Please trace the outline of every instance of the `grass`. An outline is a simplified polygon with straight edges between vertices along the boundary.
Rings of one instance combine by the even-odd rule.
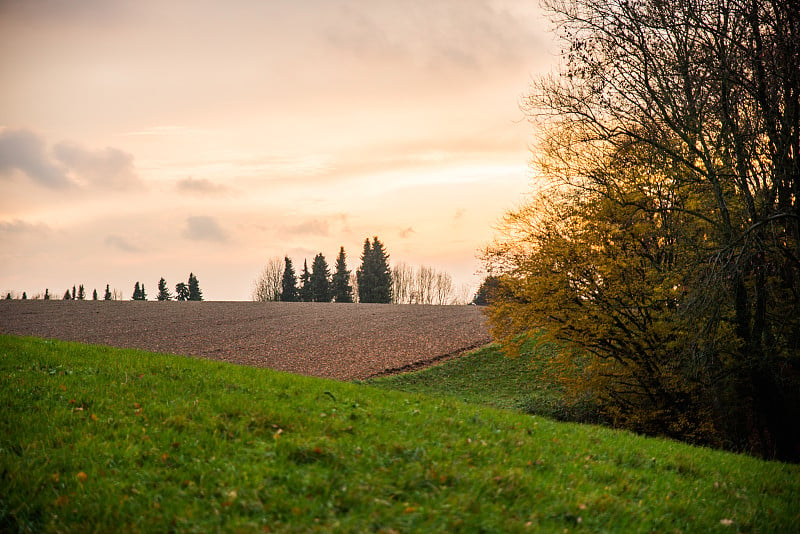
[[[558,423],[536,416],[465,403],[452,398],[392,391],[195,359],[0,335],[0,532],[170,531],[183,532],[431,531],[464,532],[584,531],[789,532],[800,529],[800,468],[587,425]]]
[[[544,362],[556,348],[551,344],[536,345],[532,340],[523,347],[519,357],[510,358],[503,353],[499,345],[492,344],[459,357],[416,372],[388,376],[369,380],[366,384],[384,389],[451,397],[469,403],[515,410],[559,420],[586,422],[598,422],[600,417],[591,405],[585,402],[568,402],[560,385],[547,377]]]

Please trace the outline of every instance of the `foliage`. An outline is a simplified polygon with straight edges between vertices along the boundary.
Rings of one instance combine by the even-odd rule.
[[[333,295],[331,290],[330,273],[326,260],[322,254],[318,253],[315,257],[312,264],[312,271],[310,277],[311,300],[314,302],[331,302]]]
[[[359,297],[359,302],[366,303],[392,303],[392,282],[391,273],[388,262],[389,257],[384,247],[376,235],[371,242],[365,238],[361,266],[357,271],[357,281]]]
[[[161,277],[158,283],[158,290],[157,301],[167,301],[171,300],[171,295],[168,288],[165,278]]]
[[[500,279],[496,276],[488,275],[481,283],[478,290],[473,298],[472,303],[478,306],[485,306],[491,303],[494,299],[500,285]]]
[[[312,302],[311,275],[308,269],[307,262],[305,259],[303,269],[300,278],[299,297],[302,302]]]
[[[67,289],[64,295],[63,300],[70,300],[71,298],[69,289]],[[9,295],[10,297],[10,294]]]
[[[343,247],[341,247],[337,257],[335,271],[332,278],[332,289],[334,301],[338,303],[353,303],[353,289],[350,283],[350,278],[351,272],[347,270],[346,261],[346,255]]]
[[[143,301],[146,300],[146,295],[144,285],[137,281],[134,288],[132,296],[132,300],[139,300]]]
[[[84,345],[0,336],[0,489],[0,530],[43,532],[225,531],[452,532],[502,531],[669,532],[794,532],[800,521],[796,506],[800,496],[800,468],[592,426],[555,423],[542,418],[466,404],[451,399],[401,393],[203,360]]]
[[[109,301],[112,300],[112,294],[110,290],[110,286],[111,285],[107,284],[104,295],[104,299],[105,301]]]
[[[284,266],[281,283],[280,301],[295,302],[300,300],[300,298],[297,286],[297,279],[291,259],[284,257]]]
[[[181,282],[176,285],[175,289],[176,293],[175,297],[177,301],[188,301],[190,293],[187,284]]]
[[[595,396],[618,425],[785,459],[800,460],[800,400],[800,178],[800,57],[797,53],[800,13],[784,4],[757,1],[744,6],[734,2],[679,3],[582,0],[567,2],[555,0],[547,4],[567,44],[563,76],[539,81],[527,103],[532,118],[542,123],[539,163],[545,183],[537,200],[507,215],[503,238],[487,250],[487,263],[501,278],[501,297],[491,308],[493,331],[512,352],[524,334],[544,326],[547,338],[565,343],[565,349],[552,365],[581,370],[580,380],[566,380],[577,391]]]
[[[202,301],[203,299],[202,292],[199,287],[199,283],[196,277],[191,272],[188,280],[188,301]]]
[[[83,284],[80,284],[79,286],[77,298],[79,300],[85,300],[85,289]]]

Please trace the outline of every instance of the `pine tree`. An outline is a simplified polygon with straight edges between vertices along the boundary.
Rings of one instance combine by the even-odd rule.
[[[177,284],[175,288],[176,292],[176,301],[188,301],[190,293],[187,284],[182,282]]]
[[[72,300],[76,300],[76,288],[73,284],[72,290],[71,297]]]
[[[315,302],[330,302],[333,296],[331,291],[330,272],[326,260],[320,252],[313,260],[310,282],[311,290],[311,300]]]
[[[105,290],[104,299],[106,301],[108,301],[112,300],[112,294],[111,294],[109,285],[108,283]]]
[[[78,300],[85,300],[85,290],[83,284],[81,284],[79,285],[78,294]]]
[[[346,267],[346,255],[343,247],[341,247],[336,262],[336,269],[332,279],[333,299],[338,303],[353,303],[352,288],[350,284],[350,272]]]
[[[12,300],[12,296],[10,292],[6,294],[6,300]]]
[[[27,300],[27,296],[26,292],[23,292],[22,296],[22,300]]]
[[[44,300],[50,300],[49,289],[46,288],[46,290],[44,296]]]
[[[383,245],[376,236],[370,245],[369,238],[365,240],[361,266],[357,272],[357,279],[360,302],[369,303],[391,303],[392,289],[391,272],[388,265],[388,256]]]
[[[71,300],[70,291],[71,290],[67,289],[64,295],[63,300]]]
[[[141,300],[141,290],[139,282],[137,281],[134,288],[131,300]]]
[[[308,302],[312,301],[311,279],[311,275],[308,269],[307,262],[308,261],[304,260],[304,264],[303,271],[300,278],[300,285],[299,294],[300,300],[304,302]]]
[[[299,294],[297,286],[297,280],[291,259],[285,256],[285,264],[282,279],[282,289],[280,297],[280,301],[291,302],[295,302],[299,300]]]
[[[92,300],[97,301],[98,299],[98,294],[96,289],[93,290]],[[47,294],[45,297],[47,298]]]
[[[196,277],[191,272],[189,276],[188,287],[189,294],[188,296],[188,300],[193,301],[203,301],[202,292],[199,287],[199,283]]]
[[[162,276],[159,281],[158,286],[158,290],[157,301],[168,301],[172,299],[165,280]]]

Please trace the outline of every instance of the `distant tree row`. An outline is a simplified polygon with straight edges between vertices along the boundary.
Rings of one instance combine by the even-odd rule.
[[[178,283],[175,288],[176,293],[173,298],[178,301],[203,301],[203,296],[197,279],[191,272],[187,283]],[[86,300],[86,293],[83,283],[66,290],[63,296],[63,300]],[[165,280],[162,276],[158,284],[157,300],[162,301],[172,300],[173,296],[169,291]],[[147,300],[144,283],[136,281],[131,300]],[[102,300],[109,301],[122,299],[122,293],[116,290],[111,290],[108,283]],[[44,294],[36,294],[33,299],[51,300],[51,296],[47,288]],[[92,293],[92,300],[100,300],[96,288]],[[15,298],[9,291],[4,299],[9,300]],[[21,300],[28,300],[27,292],[22,292]]]
[[[357,300],[361,302],[391,302],[392,288],[388,257],[384,246],[376,236],[372,241],[365,239],[361,265],[355,274],[347,269],[345,249],[341,246],[335,265],[335,270],[332,275],[328,264],[322,253],[315,255],[310,272],[306,259],[298,279],[292,260],[286,256],[282,261],[278,258],[271,258],[256,281],[253,293],[253,300],[261,301],[310,302],[324,302],[351,303]]]
[[[191,272],[187,283],[180,282],[176,285],[174,299],[177,301],[202,301],[203,297],[199,285],[197,278]],[[156,297],[158,301],[168,301],[173,299],[173,295],[169,292],[165,278],[161,277],[158,283],[158,293]],[[146,300],[146,295],[144,285],[137,281],[135,284],[133,293],[132,300]]]

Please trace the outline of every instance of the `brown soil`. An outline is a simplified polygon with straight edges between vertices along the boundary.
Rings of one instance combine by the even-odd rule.
[[[345,380],[362,379],[424,366],[490,342],[490,337],[483,313],[475,306],[441,306],[309,303],[76,301],[4,301],[0,302],[0,333],[26,335],[205,358],[308,375]]]

